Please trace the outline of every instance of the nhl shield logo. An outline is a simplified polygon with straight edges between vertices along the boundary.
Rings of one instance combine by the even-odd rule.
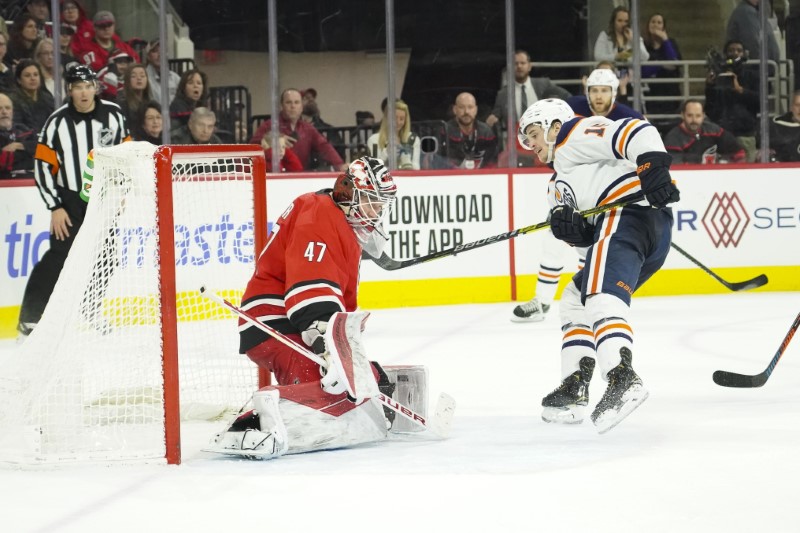
[[[99,130],[97,142],[99,146],[111,146],[113,142],[114,134],[113,130],[109,128],[103,128]]]

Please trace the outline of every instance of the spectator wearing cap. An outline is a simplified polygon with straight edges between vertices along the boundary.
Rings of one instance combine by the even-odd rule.
[[[190,116],[196,107],[207,107],[209,91],[208,80],[206,73],[197,69],[192,69],[186,71],[181,75],[176,94],[169,107],[170,113],[171,129],[175,130],[187,124]]]
[[[15,71],[16,90],[9,95],[12,99],[14,106],[15,117],[14,121],[30,126],[38,133],[54,110],[54,99],[52,95],[44,86],[43,80],[44,76],[38,63],[32,59],[21,59],[17,65]]]
[[[7,54],[5,58],[7,65],[13,68],[19,60],[26,58],[29,59],[33,58],[33,54],[36,46],[39,40],[36,20],[29,12],[25,11],[16,17],[9,33],[9,41]]]
[[[116,102],[124,86],[124,78],[133,60],[129,54],[122,50],[116,49],[109,53],[108,64],[100,70],[97,74],[99,85],[100,98]]]
[[[84,7],[76,0],[65,0],[60,3],[61,17],[61,43],[62,54],[66,53],[75,58],[75,50],[80,49],[94,38],[94,26]],[[66,33],[70,35],[70,50],[65,50],[63,35]],[[67,31],[65,27],[70,27]]]
[[[160,53],[160,41],[157,39],[150,42],[145,50],[145,61],[147,74],[153,99],[160,103],[161,99]],[[180,80],[180,75],[170,70],[168,72],[168,89],[169,103],[174,100]]]
[[[299,90],[292,88],[284,90],[281,95],[281,109],[279,117],[279,131],[286,141],[287,147],[292,149],[303,165],[304,170],[310,170],[314,168],[310,166],[312,152],[318,153],[322,159],[335,169],[341,171],[345,171],[349,168],[333,147],[327,140],[312,124],[301,119],[303,107],[301,94]],[[271,130],[271,119],[263,122],[250,140],[251,144],[260,144],[265,134]]]
[[[30,0],[26,7],[27,11],[33,16],[36,21],[37,25],[38,38],[42,39],[46,37],[52,37],[52,26],[46,25],[51,20],[50,13],[50,2],[47,0]]]
[[[190,116],[186,125],[182,126],[173,132],[171,140],[173,144],[184,144],[188,145],[209,144],[222,144],[221,139],[215,134],[216,122],[216,116],[214,112],[205,107],[197,107],[192,111]]]
[[[139,63],[139,58],[135,51],[116,34],[116,23],[114,15],[108,11],[98,11],[93,18],[95,34],[93,39],[85,42],[79,42],[77,48],[73,44],[73,51],[76,58],[82,63],[87,65],[97,73],[108,64],[111,53],[115,51],[126,52],[135,62]]]
[[[303,107],[302,119],[310,123],[324,136],[337,152],[342,159],[345,155],[345,143],[340,133],[330,124],[321,119],[320,112],[316,98],[318,94],[315,88],[309,88],[301,92]],[[317,168],[321,165],[325,163],[319,159],[318,154],[312,154],[311,168]]]

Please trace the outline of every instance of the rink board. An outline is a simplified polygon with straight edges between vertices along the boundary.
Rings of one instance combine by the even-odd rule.
[[[787,165],[755,166],[731,165],[722,167],[686,166],[672,170],[681,191],[681,200],[674,208],[673,241],[729,282],[741,281],[765,272],[771,282],[759,290],[800,291],[800,187],[800,167]],[[481,171],[468,174],[449,172],[397,172],[399,194],[397,206],[388,227],[390,239],[386,252],[396,260],[405,260],[541,222],[547,216],[546,187],[550,172],[521,172]],[[365,260],[362,267],[360,305],[366,308],[509,301],[529,298],[533,293],[540,252],[541,231],[468,252],[395,271],[386,271]],[[13,336],[23,292],[31,269],[48,247],[49,214],[31,180],[0,183],[0,223],[3,270],[0,274],[0,337]],[[724,287],[673,250],[663,269],[636,294],[669,295],[728,292]],[[332,175],[284,175],[267,180],[267,217],[269,226],[298,194],[332,186]],[[577,255],[564,247],[565,271],[575,269]],[[219,220],[198,220],[197,225],[218,224]],[[563,274],[562,288],[572,274]]]

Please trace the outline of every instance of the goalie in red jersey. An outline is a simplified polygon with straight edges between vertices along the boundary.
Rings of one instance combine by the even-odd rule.
[[[352,162],[347,171],[337,176],[333,189],[304,194],[295,199],[278,219],[266,246],[257,259],[256,269],[244,293],[241,308],[292,340],[308,346],[323,357],[331,357],[324,337],[329,321],[336,312],[353,313],[357,307],[357,296],[362,250],[377,258],[387,240],[383,225],[394,204],[397,188],[387,168],[379,158],[363,157]],[[349,398],[335,376],[321,374],[319,365],[271,337],[253,325],[240,319],[240,350],[259,366],[272,372],[278,384],[258,390],[253,397],[253,409],[240,416],[229,429],[215,436],[209,451],[259,458],[270,458],[284,454],[338,447],[385,438],[387,430],[382,408],[376,400],[354,401]],[[389,397],[392,385],[378,364],[361,365]],[[355,314],[346,319],[362,322],[364,314]],[[353,349],[354,358],[364,356]]]

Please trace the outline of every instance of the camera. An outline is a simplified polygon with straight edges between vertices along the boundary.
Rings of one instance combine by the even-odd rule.
[[[734,58],[728,58],[724,56],[713,47],[708,50],[706,64],[709,71],[713,73],[715,79],[721,84],[733,85],[733,74],[739,76],[747,59],[745,55]]]

